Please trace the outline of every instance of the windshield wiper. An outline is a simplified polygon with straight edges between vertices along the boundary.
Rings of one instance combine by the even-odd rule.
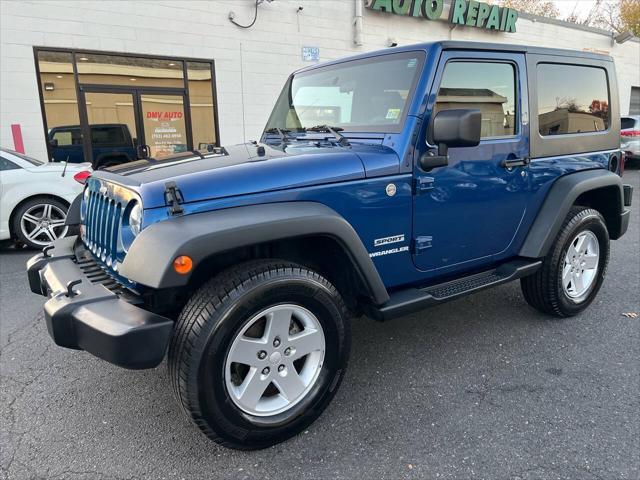
[[[291,131],[292,130],[285,129],[281,129],[277,127],[274,127],[269,129],[265,130],[265,133],[270,134],[277,134],[282,142],[287,142],[288,140],[295,139],[295,137],[292,137],[288,135]]]
[[[333,135],[337,141],[338,144],[343,147],[350,146],[350,143],[347,138],[340,134],[339,131],[343,131],[345,129],[338,127],[333,127],[326,125],[317,125],[317,126],[306,128],[305,131],[309,132],[329,133]]]

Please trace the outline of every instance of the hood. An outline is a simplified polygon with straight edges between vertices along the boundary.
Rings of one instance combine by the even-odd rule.
[[[264,144],[248,143],[224,148],[218,153],[199,155],[188,153],[167,157],[159,160],[151,159],[132,162],[94,173],[94,177],[122,184],[138,192],[142,198],[145,209],[165,206],[164,194],[167,182],[174,182],[182,194],[185,203],[278,190],[361,179],[366,177],[362,158],[371,156],[392,155],[398,164],[396,154],[391,150],[381,153],[385,149],[379,145],[366,145],[362,144],[345,147],[330,144],[322,145],[317,142],[298,142],[275,147]]]

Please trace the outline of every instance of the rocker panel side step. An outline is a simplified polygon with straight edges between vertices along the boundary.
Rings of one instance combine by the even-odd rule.
[[[421,288],[411,288],[392,293],[389,301],[379,307],[372,307],[367,311],[368,315],[377,320],[384,321],[406,315],[433,305],[456,299],[468,294],[515,280],[532,274],[539,269],[542,263],[540,260],[529,260],[519,259],[501,265],[494,269],[438,284]]]

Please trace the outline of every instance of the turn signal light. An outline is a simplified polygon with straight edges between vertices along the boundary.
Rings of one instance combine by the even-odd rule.
[[[175,258],[173,265],[175,271],[179,274],[183,275],[187,274],[191,271],[193,267],[193,263],[192,259],[188,256],[183,255]]]
[[[81,171],[75,174],[73,177],[77,182],[84,185],[89,177],[90,177],[92,172],[84,170],[86,171]]]

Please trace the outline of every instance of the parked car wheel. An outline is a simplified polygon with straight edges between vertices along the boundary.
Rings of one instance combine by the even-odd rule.
[[[573,207],[567,216],[553,246],[543,261],[542,267],[533,275],[521,279],[521,286],[526,301],[535,308],[545,313],[559,317],[566,317],[575,315],[587,308],[596,296],[603,282],[609,258],[609,235],[603,218],[599,212],[593,209],[582,207]]]
[[[213,440],[229,447],[248,450],[267,447],[285,440],[305,429],[323,412],[335,394],[345,372],[350,348],[350,325],[343,300],[333,285],[316,272],[289,262],[272,260],[251,262],[239,265],[211,279],[196,292],[180,314],[169,350],[169,371],[177,398],[187,414],[202,431]]]
[[[54,198],[46,197],[38,197],[28,200],[18,207],[13,217],[13,231],[18,240],[33,249],[40,249],[57,239],[66,236],[69,230],[65,223],[68,207],[62,202]]]

